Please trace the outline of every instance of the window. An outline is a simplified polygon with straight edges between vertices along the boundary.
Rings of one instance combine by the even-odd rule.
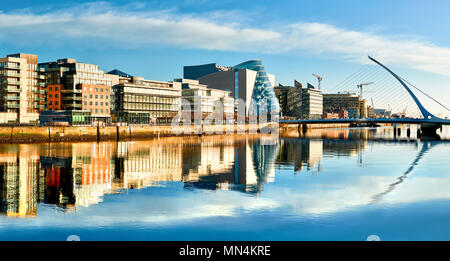
[[[105,99],[109,99],[109,96],[107,95],[106,94]]]
[[[102,89],[101,87],[100,92],[103,92],[103,88]]]
[[[49,91],[50,92],[52,92],[52,88],[50,86]]]
[[[55,101],[55,105],[58,105],[60,103],[57,101]]]
[[[55,91],[58,91],[60,89],[57,87],[55,87]]]
[[[49,94],[49,98],[52,98],[52,94]]]
[[[59,95],[57,94],[55,94],[55,98],[59,98]]]
[[[95,95],[96,100],[98,97],[98,95]]]
[[[93,96],[94,95],[90,94],[90,98],[93,98]]]

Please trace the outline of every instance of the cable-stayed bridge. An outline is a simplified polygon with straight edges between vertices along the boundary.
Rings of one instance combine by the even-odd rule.
[[[436,130],[440,128],[444,125],[450,125],[450,120],[435,116],[425,107],[415,92],[413,92],[412,88],[418,91],[422,98],[431,100],[433,104],[437,106],[446,112],[450,111],[447,107],[426,93],[399,76],[380,62],[369,56],[368,58],[376,65],[377,70],[373,70],[373,66],[366,66],[350,76],[342,82],[327,92],[331,93],[351,93],[356,91],[355,86],[362,88],[363,85],[374,84],[371,86],[365,86],[366,94],[372,92],[369,90],[377,90],[374,95],[369,95],[374,110],[374,99],[379,107],[385,108],[402,112],[403,116],[394,118],[383,117],[371,118],[325,119],[318,119],[280,120],[280,124],[301,124],[306,129],[307,124],[325,124],[348,123],[358,125],[376,126],[378,124],[415,124],[420,125],[421,132],[425,134],[436,134]],[[361,88],[360,96],[364,93]],[[369,84],[361,84],[361,82],[366,82]],[[360,97],[362,99],[367,97]]]

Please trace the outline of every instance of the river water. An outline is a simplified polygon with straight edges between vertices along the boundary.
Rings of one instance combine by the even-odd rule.
[[[121,142],[0,145],[0,240],[66,240],[69,236],[85,240],[365,240],[371,235],[382,240],[450,240],[450,128],[444,128],[439,139],[423,137],[417,138],[414,128],[408,138],[404,128],[400,135],[394,135],[391,127],[374,129],[367,128],[316,130],[300,133],[294,130],[277,135],[233,135],[163,138],[145,141]]]

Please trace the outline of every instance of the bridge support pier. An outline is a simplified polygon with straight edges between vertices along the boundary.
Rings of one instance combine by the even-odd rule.
[[[307,125],[308,124],[303,123],[301,126],[303,134],[304,133],[306,133],[308,128]]]
[[[435,136],[438,134],[436,133],[437,129],[443,128],[441,124],[431,123],[422,123],[420,126],[422,136],[423,135],[431,136]]]

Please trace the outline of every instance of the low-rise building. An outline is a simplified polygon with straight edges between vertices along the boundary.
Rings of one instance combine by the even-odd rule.
[[[39,117],[40,126],[89,126],[92,124],[92,120],[91,111],[71,110],[45,110],[47,111],[42,111]]]
[[[330,113],[324,112],[322,116],[322,119],[339,119],[339,114],[337,113]]]
[[[168,82],[149,80],[139,77],[129,76],[125,77],[121,76],[118,84],[113,87],[114,99],[113,122],[129,124],[171,123],[172,119],[178,114],[180,108],[181,92],[181,82]]]
[[[207,122],[206,118],[215,112],[223,112],[223,121],[229,120],[228,124],[234,122],[234,100],[231,95],[233,95],[231,91],[208,88],[208,85],[200,84],[198,80],[182,79],[175,79],[174,82],[179,82],[182,86],[182,98],[191,104],[191,113],[200,113],[202,117],[203,123],[211,123]],[[221,106],[221,111],[216,107],[217,106]]]
[[[348,118],[359,118],[366,117],[367,113],[365,106],[365,100],[361,100],[359,95],[348,93],[333,93],[331,94],[323,94],[323,108],[325,112],[337,112],[342,109],[346,110],[348,113]]]

